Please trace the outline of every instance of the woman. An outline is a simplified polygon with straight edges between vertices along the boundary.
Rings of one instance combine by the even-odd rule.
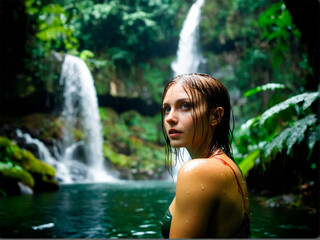
[[[162,221],[162,233],[164,238],[198,238],[203,237],[208,238],[249,237],[250,233],[249,222],[249,200],[245,180],[239,168],[233,160],[230,153],[232,134],[229,123],[231,109],[229,95],[223,84],[211,76],[206,74],[193,73],[180,75],[171,80],[165,87],[162,102],[163,131],[166,139],[167,164],[171,166],[171,149],[186,148],[193,159],[183,164],[178,172],[176,188],[176,195]]]

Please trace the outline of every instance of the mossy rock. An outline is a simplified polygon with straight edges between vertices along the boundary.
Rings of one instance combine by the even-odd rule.
[[[14,163],[22,167],[23,169],[32,173],[36,173],[45,175],[54,176],[55,176],[55,169],[51,166],[45,163],[38,159],[29,151],[22,149],[11,141],[11,140],[5,137],[0,136],[0,153],[3,158],[2,162],[6,161]]]
[[[17,181],[20,181],[26,185],[31,186],[29,187],[34,187],[34,179],[30,173],[24,170],[24,169],[17,165],[15,166],[11,163],[10,162],[6,163],[0,162],[0,175],[1,175],[3,179],[10,178]]]
[[[22,118],[18,118],[12,119],[12,124],[17,127],[20,128],[25,128],[34,133],[37,137],[38,138],[45,142],[47,141],[51,141],[53,137],[54,138],[57,139],[61,139],[62,135],[62,131],[63,123],[62,119],[59,117],[53,116],[49,114],[38,113],[34,113],[23,117]]]
[[[2,182],[1,186],[9,182],[21,182],[37,191],[52,190],[56,190],[59,188],[59,184],[55,179],[55,169],[51,166],[45,163],[38,159],[29,151],[22,149],[9,139],[0,135],[0,174]],[[9,185],[14,186],[14,183]],[[1,189],[5,189],[2,186]]]
[[[38,159],[29,151],[21,149],[21,151],[17,153],[14,153],[14,155],[19,155],[19,157],[22,155],[22,157],[20,158],[16,158],[13,161],[20,165],[22,168],[31,173],[40,174],[42,175],[55,176],[55,168],[45,163]]]

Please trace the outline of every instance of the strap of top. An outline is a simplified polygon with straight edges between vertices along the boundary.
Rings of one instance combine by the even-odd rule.
[[[242,197],[245,211],[246,209],[246,204],[243,191],[240,184],[235,171],[229,163],[228,163],[224,160],[218,157],[214,157],[217,159],[221,161],[224,165],[229,166],[234,174],[235,177],[237,182],[238,188],[241,192]]]

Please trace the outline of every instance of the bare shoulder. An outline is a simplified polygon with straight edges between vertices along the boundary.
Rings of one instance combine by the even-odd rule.
[[[195,159],[190,161],[189,161],[182,165],[178,173],[177,184],[177,190],[187,191],[188,192],[190,191],[201,192],[205,189],[206,194],[212,194],[216,195],[216,192],[220,192],[220,188],[223,186],[223,182],[226,178],[225,176],[230,173],[220,161],[216,161],[212,159]]]
[[[229,171],[222,162],[211,158],[209,159],[203,158],[205,159],[195,159],[187,162],[182,165],[178,173],[178,178],[193,178],[198,179],[202,181],[207,180],[211,181],[214,180],[216,181],[223,180],[225,174],[229,172]]]

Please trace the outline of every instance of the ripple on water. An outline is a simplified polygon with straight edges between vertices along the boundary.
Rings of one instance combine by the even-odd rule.
[[[158,225],[154,224],[144,224],[137,226],[140,228],[146,228],[155,227]]]
[[[37,226],[32,226],[32,229],[35,230],[42,230],[46,228],[51,228],[55,226],[55,224],[53,223],[46,223],[48,224],[44,224]]]
[[[158,233],[154,231],[144,231],[146,232],[141,231],[137,232],[133,231],[130,232],[132,232],[132,236],[140,236],[151,235],[155,235]]]
[[[136,212],[140,212],[144,211],[144,208],[139,208],[135,209]]]

